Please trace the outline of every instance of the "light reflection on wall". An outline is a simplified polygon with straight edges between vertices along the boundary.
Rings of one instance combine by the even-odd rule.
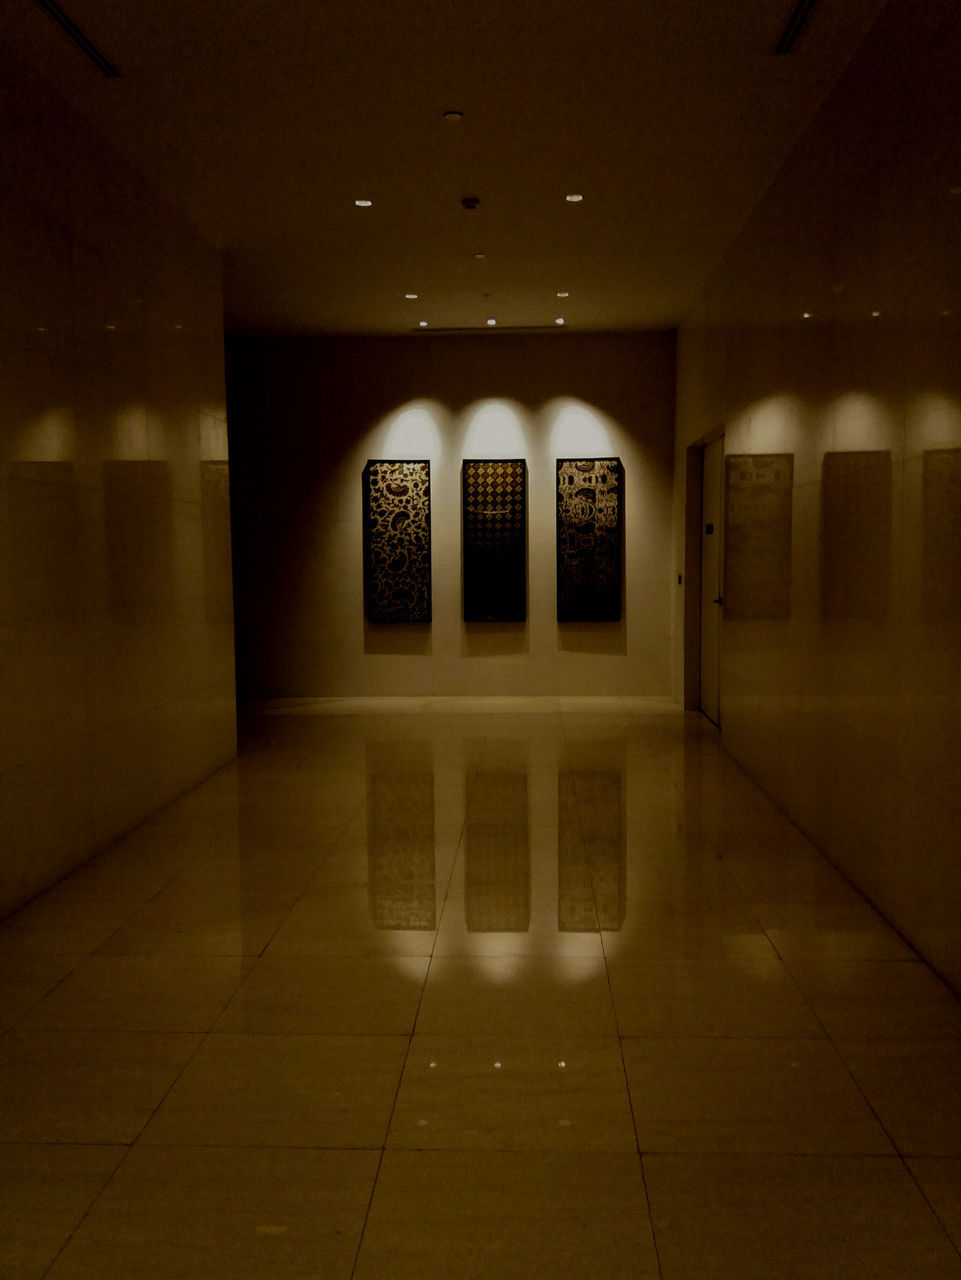
[[[526,458],[528,451],[526,442],[528,422],[527,413],[521,406],[507,400],[487,400],[470,407],[465,413],[465,427],[463,456],[469,458]]]
[[[151,458],[150,437],[150,424],[145,404],[139,403],[131,403],[120,408],[114,416],[112,426],[112,456],[118,460],[131,461]]]
[[[753,453],[778,453],[790,450],[799,425],[800,400],[795,396],[785,394],[770,397],[751,406],[749,410],[749,451]]]
[[[379,447],[378,457],[395,460],[420,459],[439,461],[444,451],[441,427],[447,412],[435,401],[415,401],[403,406],[383,420],[379,428],[383,435],[383,442]]]
[[[961,403],[952,397],[942,394],[931,392],[916,396],[907,406],[908,452],[914,452],[933,448],[954,447],[961,445]]]
[[[600,457],[616,455],[619,451],[614,443],[610,420],[598,410],[581,401],[564,397],[550,402],[544,410],[544,420],[549,427],[551,448],[555,457]]]
[[[898,416],[888,401],[863,392],[852,391],[839,396],[829,407],[828,412],[833,419],[834,427],[835,449],[839,451],[857,450],[898,449],[900,443],[899,432],[903,420]]]
[[[54,408],[26,423],[17,443],[16,456],[19,461],[57,462],[74,460],[76,451],[76,428],[71,412],[64,408]]]

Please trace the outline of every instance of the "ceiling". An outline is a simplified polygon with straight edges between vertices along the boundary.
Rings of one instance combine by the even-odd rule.
[[[123,74],[106,79],[35,0],[4,0],[0,33],[224,252],[227,326],[236,331],[390,333],[440,329],[533,328],[615,330],[677,325],[884,6],[884,0],[820,0],[792,53],[778,57],[773,51],[797,0],[294,0],[62,0],[71,18]],[[476,210],[462,208],[463,197],[477,197]]]

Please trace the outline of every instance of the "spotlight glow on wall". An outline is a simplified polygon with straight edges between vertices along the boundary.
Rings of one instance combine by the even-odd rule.
[[[469,458],[518,458],[527,456],[524,413],[521,407],[508,400],[487,400],[480,402],[467,411],[463,455]]]
[[[550,402],[545,411],[545,420],[550,423],[550,447],[554,457],[602,457],[619,455],[620,449],[615,446],[610,421],[603,413],[585,402],[566,397]]]

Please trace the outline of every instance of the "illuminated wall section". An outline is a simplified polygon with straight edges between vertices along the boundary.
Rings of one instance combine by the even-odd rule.
[[[743,592],[745,563],[726,586],[720,672],[721,722],[725,746],[914,945],[961,988],[961,863],[957,856],[961,809],[958,764],[961,754],[961,546],[957,527],[961,501],[961,271],[957,155],[943,122],[957,117],[961,30],[942,0],[923,8],[893,0],[692,311],[679,336],[674,575],[683,570],[684,470],[687,448],[723,425],[729,468],[760,468],[774,457],[792,456],[790,561],[778,570],[791,609],[728,609],[733,589]],[[895,936],[859,928],[854,907],[810,911],[798,903],[794,944],[840,983],[851,960],[868,967],[912,955]],[[783,489],[769,486],[769,551],[787,551]],[[750,540],[761,546],[761,525],[746,530],[743,507],[729,512],[738,557]],[[681,694],[682,587],[675,602],[675,690]],[[786,851],[769,850],[783,875],[801,874]],[[771,923],[759,899],[751,904],[763,924]],[[745,879],[741,888],[756,899],[761,891]]]
[[[669,333],[613,335],[427,335],[406,338],[236,339],[227,346],[231,369],[231,478],[235,520],[239,682],[243,697],[599,694],[665,697],[669,694],[671,571],[670,531],[673,452],[674,340]],[[362,477],[369,461],[397,465],[415,459],[430,465],[431,621],[416,625],[365,616]],[[558,624],[557,611],[557,459],[620,459],[620,505],[624,534],[620,615]],[[462,474],[493,474],[509,465],[513,481],[479,487],[463,508]]]
[[[0,232],[0,361],[4,370],[0,422],[0,915],[33,896],[232,757],[235,749],[232,595],[219,258],[38,77],[0,50],[0,112],[5,123],[2,228]]]

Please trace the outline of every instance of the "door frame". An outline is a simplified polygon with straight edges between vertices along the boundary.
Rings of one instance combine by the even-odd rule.
[[[703,495],[703,477],[704,447],[725,436],[725,423],[720,423],[687,447],[685,488],[683,596],[684,623],[683,634],[683,704],[685,710],[701,711],[700,655],[701,645],[701,518]]]

